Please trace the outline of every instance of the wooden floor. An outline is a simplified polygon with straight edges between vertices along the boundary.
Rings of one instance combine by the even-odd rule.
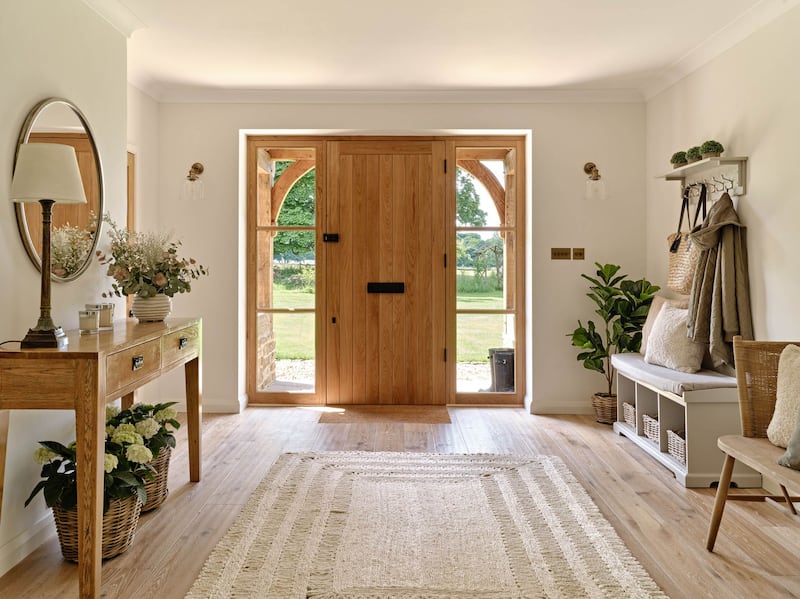
[[[712,490],[689,490],[678,485],[668,471],[609,428],[583,416],[533,416],[514,408],[450,408],[452,424],[365,423],[353,424],[318,424],[319,412],[309,408],[251,408],[241,415],[204,415],[203,448],[204,477],[200,483],[189,483],[184,426],[171,465],[169,498],[161,507],[142,518],[133,548],[103,565],[103,597],[145,599],[183,597],[218,539],[222,536],[251,492],[281,452],[311,450],[424,451],[428,452],[546,454],[561,456],[638,559],[671,598],[703,598],[800,597],[800,524],[767,505],[745,502],[728,505],[713,555],[704,549],[706,529],[713,498]],[[55,537],[0,579],[0,597],[44,599],[77,596],[76,566],[62,560]]]

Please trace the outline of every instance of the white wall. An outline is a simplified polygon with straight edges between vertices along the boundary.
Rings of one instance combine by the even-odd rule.
[[[639,103],[439,104],[160,104],[159,119],[159,222],[182,237],[186,251],[211,267],[212,276],[197,283],[191,294],[174,297],[175,314],[198,314],[204,317],[204,409],[236,412],[244,392],[242,348],[244,341],[237,309],[243,305],[242,284],[238,260],[244,239],[241,230],[243,193],[240,184],[239,129],[284,129],[412,132],[469,129],[532,129],[533,209],[532,263],[529,273],[533,315],[530,325],[534,334],[529,392],[536,412],[590,412],[590,393],[604,390],[602,376],[583,370],[565,334],[593,313],[580,272],[594,272],[593,261],[619,263],[634,278],[644,275],[644,139],[644,105]],[[190,165],[197,161],[204,163],[205,201],[199,206],[183,206],[179,194],[180,184]],[[597,162],[611,194],[603,203],[587,203],[583,198],[584,183],[583,164],[588,161]],[[586,261],[549,261],[550,246],[586,247]],[[165,381],[164,394],[181,397],[180,380]]]
[[[106,200],[111,213],[125,217],[125,39],[78,0],[15,0],[4,3],[0,20],[0,115],[0,246],[0,299],[0,340],[19,339],[35,324],[39,313],[39,273],[29,261],[17,232],[12,205],[7,201],[17,136],[28,111],[40,100],[53,96],[65,97],[81,108],[93,130],[105,170]],[[39,439],[70,441],[74,438],[74,422],[69,412],[15,411],[11,413],[0,531],[0,574],[9,569],[37,545],[45,535],[54,534],[52,519],[41,498],[26,509],[22,504],[38,479],[39,468],[31,458]],[[84,303],[100,301],[100,294],[107,284],[107,280],[96,263],[76,282],[52,285],[53,320],[65,328],[77,328],[77,311]]]
[[[675,227],[680,207],[679,184],[653,178],[670,170],[669,159],[672,153],[708,139],[715,139],[723,143],[729,156],[749,156],[748,194],[738,200],[738,212],[747,230],[753,318],[756,338],[764,340],[800,339],[800,323],[796,309],[800,288],[796,242],[800,223],[800,187],[797,180],[797,146],[800,129],[800,73],[796,60],[800,53],[800,8],[795,8],[647,103],[647,274],[654,280],[664,282],[667,265],[665,237]]]

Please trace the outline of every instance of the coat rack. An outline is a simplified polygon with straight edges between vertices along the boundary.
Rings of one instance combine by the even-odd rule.
[[[730,196],[741,196],[747,194],[747,157],[714,157],[705,159],[676,168],[660,177],[669,180],[677,180],[682,182],[682,189],[691,186],[695,186],[705,182],[708,192],[717,192],[721,193],[727,191]]]

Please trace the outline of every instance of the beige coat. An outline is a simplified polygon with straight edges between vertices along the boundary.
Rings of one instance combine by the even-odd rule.
[[[732,340],[735,335],[740,335],[745,339],[753,339],[752,321],[750,304],[748,264],[746,241],[746,228],[741,224],[729,194],[725,194],[714,204],[704,222],[692,231],[690,238],[702,251],[693,283],[689,302],[688,335],[695,341],[709,344],[709,354],[714,368],[726,372],[732,372],[733,362]]]

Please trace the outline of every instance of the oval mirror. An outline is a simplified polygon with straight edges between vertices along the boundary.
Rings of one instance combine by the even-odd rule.
[[[37,104],[29,113],[20,132],[16,154],[23,143],[55,143],[69,145],[75,148],[87,202],[86,204],[54,204],[52,212],[51,247],[51,280],[62,282],[74,280],[84,272],[90,263],[99,240],[104,206],[104,192],[101,160],[91,130],[83,113],[70,101],[60,98],[49,98]],[[29,256],[36,267],[41,270],[41,251],[42,223],[41,208],[38,203],[16,203],[15,208],[18,227],[23,243]]]

